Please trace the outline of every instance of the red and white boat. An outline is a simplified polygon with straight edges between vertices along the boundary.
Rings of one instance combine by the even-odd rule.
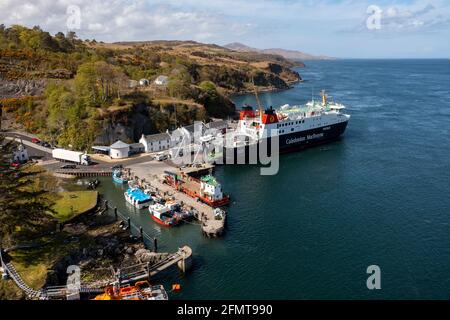
[[[155,222],[163,226],[170,227],[176,226],[177,225],[179,221],[177,217],[170,208],[164,205],[157,203],[158,204],[151,205],[149,208],[150,215]]]

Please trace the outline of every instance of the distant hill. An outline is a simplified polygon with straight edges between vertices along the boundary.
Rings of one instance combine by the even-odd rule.
[[[290,60],[334,60],[335,58],[330,57],[321,55],[317,56],[309,54],[294,50],[289,50],[277,48],[265,49],[259,49],[247,46],[241,43],[236,42],[232,43],[223,46],[231,50],[242,52],[257,52],[261,53],[268,54],[278,55]]]

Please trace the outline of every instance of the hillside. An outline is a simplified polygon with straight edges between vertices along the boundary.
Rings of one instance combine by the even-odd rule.
[[[278,55],[283,57],[283,58],[295,61],[321,60],[334,60],[335,58],[320,55],[320,56],[313,55],[299,51],[293,50],[289,50],[277,48],[267,49],[259,49],[250,47],[240,43],[231,43],[224,46],[229,49],[240,52],[256,52],[265,54]]]
[[[251,82],[252,75],[255,81],[255,85],[261,87],[260,90],[275,89],[284,89],[288,88],[290,84],[300,81],[301,77],[298,73],[292,70],[293,67],[299,67],[303,64],[291,61],[275,54],[252,52],[238,52],[213,44],[204,44],[193,41],[149,41],[147,42],[120,42],[112,44],[97,44],[97,47],[119,50],[133,50],[137,49],[151,52],[162,55],[167,54],[178,59],[184,59],[190,62],[190,69],[189,71],[195,82],[202,79],[211,81],[223,89],[227,93],[235,93],[253,91],[253,86]]]
[[[51,35],[38,27],[28,28],[17,25],[7,28],[0,24],[0,98],[9,123],[36,134],[49,141],[64,147],[70,146],[76,149],[85,149],[94,144],[108,144],[120,139],[129,142],[135,141],[143,134],[162,132],[180,125],[190,124],[195,120],[207,121],[210,117],[223,118],[235,115],[235,104],[228,98],[229,94],[253,91],[254,84],[261,90],[287,89],[302,78],[293,68],[301,65],[277,55],[254,52],[238,52],[212,44],[204,44],[191,41],[168,41],[101,43],[94,40],[81,40],[73,33]],[[169,82],[161,86],[152,83],[159,75],[167,76]],[[148,79],[149,85],[141,86],[137,84],[140,79]]]

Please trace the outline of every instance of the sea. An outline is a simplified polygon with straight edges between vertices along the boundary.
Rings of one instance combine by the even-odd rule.
[[[281,156],[279,172],[273,176],[261,176],[259,166],[238,165],[218,167],[215,173],[225,192],[231,194],[232,202],[228,209],[228,222],[225,236],[217,239],[204,238],[197,224],[188,224],[172,229],[162,228],[153,222],[146,211],[137,211],[126,204],[123,198],[123,187],[115,185],[108,179],[103,178],[100,193],[150,235],[157,238],[160,251],[175,251],[185,244],[193,249],[193,266],[185,275],[173,270],[157,276],[152,282],[163,283],[169,291],[172,284],[179,283],[182,289],[177,293],[169,293],[171,299],[450,299],[450,60],[338,60],[307,62],[306,67],[297,69],[304,80],[289,90],[260,94],[262,105],[277,108],[285,104],[303,104],[313,98],[320,99],[319,92],[324,88],[331,98],[344,104],[351,117],[347,130],[339,141],[302,151]],[[379,267],[380,289],[370,290],[367,285],[369,266]],[[233,96],[238,109],[245,103],[256,105],[254,95]]]

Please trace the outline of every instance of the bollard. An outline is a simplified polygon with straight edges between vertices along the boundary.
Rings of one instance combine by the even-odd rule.
[[[117,207],[114,207],[114,211],[115,221],[118,221],[118,216]]]
[[[156,236],[153,240],[154,244],[154,252],[157,253],[158,249],[157,244],[157,240]]]
[[[145,246],[144,238],[143,229],[141,225],[139,228],[139,229],[141,240],[144,244]]]
[[[109,209],[108,204],[108,200],[105,200],[104,203],[106,211],[107,210]]]
[[[129,216],[127,219],[127,225],[131,232],[131,219]]]

